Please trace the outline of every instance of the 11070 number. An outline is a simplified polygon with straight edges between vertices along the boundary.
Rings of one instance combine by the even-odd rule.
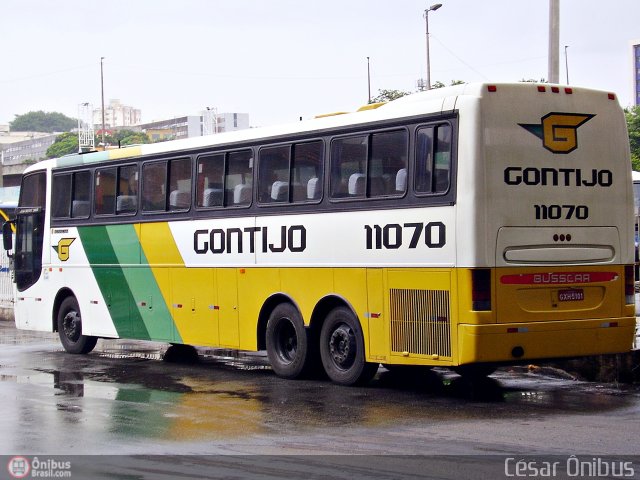
[[[364,227],[366,234],[366,248],[369,250],[374,249],[378,250],[383,249],[398,249],[408,242],[408,248],[415,249],[422,240],[428,248],[442,248],[446,243],[446,227],[444,223],[440,222],[430,222],[428,223],[410,223],[398,224],[376,225],[365,225]]]
[[[587,205],[534,205],[535,211],[535,216],[536,220],[553,220],[564,219],[568,220],[571,219],[586,220],[590,214]]]

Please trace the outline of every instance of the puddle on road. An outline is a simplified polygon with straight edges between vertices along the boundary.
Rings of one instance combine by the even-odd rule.
[[[7,372],[0,364],[0,382],[12,382],[24,388],[17,402],[24,403],[26,411],[39,410],[43,423],[76,425],[80,423],[90,431],[107,431],[116,436],[139,437],[185,441],[244,437],[259,434],[322,428],[408,425],[438,422],[567,414],[581,414],[634,407],[640,403],[638,391],[616,390],[614,386],[599,388],[594,384],[512,370],[499,370],[494,376],[479,382],[469,382],[443,368],[410,377],[380,369],[376,378],[368,387],[354,388],[336,386],[324,379],[293,381],[280,379],[273,374],[263,353],[210,349],[198,349],[195,358],[193,349],[132,341],[101,341],[97,350],[88,356],[69,355],[60,350],[19,350]],[[161,360],[172,358],[172,363]]]

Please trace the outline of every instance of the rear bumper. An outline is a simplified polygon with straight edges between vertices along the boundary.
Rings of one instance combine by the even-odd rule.
[[[478,362],[513,362],[526,360],[584,356],[603,354],[623,353],[631,350],[635,336],[636,321],[635,317],[587,320],[538,322],[483,325],[459,324],[458,329],[459,365]]]

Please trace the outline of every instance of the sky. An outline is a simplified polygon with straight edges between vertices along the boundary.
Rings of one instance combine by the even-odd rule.
[[[221,112],[248,112],[252,127],[291,122],[325,113],[355,110],[368,102],[368,64],[372,97],[384,88],[415,92],[418,79],[426,77],[425,11],[436,0],[157,0],[1,0],[0,13],[0,124],[10,123],[16,116],[35,110],[53,111],[77,118],[79,104],[88,102],[98,109],[101,103],[100,60],[103,56],[105,103],[112,99],[141,110],[143,122],[197,114],[209,106]],[[444,6],[429,13],[431,81],[449,84],[453,79],[468,82],[507,82],[547,78],[549,0],[437,0]],[[570,84],[614,91],[624,107],[632,104],[631,41],[640,39],[640,0],[560,0],[560,83],[567,83],[567,62]]]

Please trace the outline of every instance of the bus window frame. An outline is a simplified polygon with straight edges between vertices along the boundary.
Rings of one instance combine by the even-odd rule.
[[[419,128],[419,125],[413,126],[413,122],[407,122],[407,124],[394,125],[386,127],[364,129],[342,134],[332,135],[329,142],[328,183],[328,187],[327,196],[330,203],[338,203],[375,202],[394,200],[398,201],[405,198],[409,195],[410,186],[408,181],[403,192],[399,193],[393,193],[382,195],[371,195],[370,176],[370,168],[373,155],[373,151],[372,144],[374,135],[397,132],[404,132],[406,140],[405,150],[404,154],[406,159],[405,167],[409,176],[412,162],[411,154],[412,150],[412,130]],[[357,137],[365,137],[366,141],[366,154],[364,172],[357,172],[365,176],[364,195],[351,196],[339,197],[333,196],[334,192],[334,168],[336,167],[334,151],[334,142]]]
[[[257,146],[257,167],[254,182],[254,189],[257,189],[257,199],[256,203],[259,208],[285,207],[295,205],[317,205],[322,203],[325,197],[326,155],[326,142],[325,138],[314,136],[315,137],[301,138],[286,142],[266,144]],[[288,148],[288,174],[287,197],[285,200],[260,201],[261,177],[261,170],[264,168],[261,159],[261,154],[263,150],[279,148]],[[302,200],[294,200],[294,196],[293,192],[294,182],[293,176],[295,171],[296,158],[298,147],[311,144],[319,144],[319,148],[320,158],[319,163],[320,175],[316,177],[318,180],[320,192],[318,198],[306,198]],[[303,187],[307,188],[308,184]]]

